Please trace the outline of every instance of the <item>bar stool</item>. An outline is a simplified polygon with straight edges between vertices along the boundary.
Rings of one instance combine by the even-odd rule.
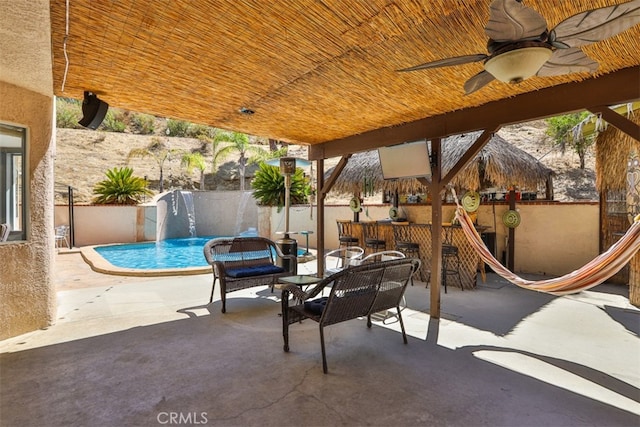
[[[460,267],[461,265],[459,257],[459,250],[457,246],[453,245],[452,238],[453,231],[452,227],[445,227],[445,238],[442,247],[442,281],[444,288],[446,294],[447,292],[447,278],[450,276],[457,276],[462,291],[463,287],[460,274]]]
[[[392,226],[395,244],[395,250],[403,253],[406,257],[419,258],[419,243],[413,242],[411,238],[411,229],[408,222],[392,222]],[[413,275],[411,278],[411,284],[413,287]]]
[[[351,220],[336,220],[338,229],[339,247],[359,246],[359,239],[353,235],[353,224]]]
[[[362,222],[365,245],[365,253],[368,249],[372,249],[376,252],[381,249],[383,250],[386,249],[386,241],[380,238],[378,234],[378,223],[375,221]]]

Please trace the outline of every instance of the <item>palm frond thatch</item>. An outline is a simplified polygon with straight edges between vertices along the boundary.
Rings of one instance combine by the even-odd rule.
[[[478,190],[487,186],[504,187],[517,186],[524,189],[536,190],[546,185],[553,172],[531,155],[509,143],[499,135],[494,135],[478,154],[454,178],[451,183],[454,187],[472,190]],[[377,151],[370,151],[354,154],[336,181],[332,191],[342,194],[354,194],[362,192],[365,178],[373,182],[373,187],[378,191],[392,191],[397,190],[403,193],[426,192],[427,188],[414,178],[384,181]],[[443,140],[442,159],[443,175],[450,171],[478,137],[479,132],[453,136]],[[324,174],[327,179],[333,172],[333,167]]]
[[[626,190],[627,186],[627,181],[626,166],[632,152],[640,153],[640,142],[637,141],[613,126],[608,126],[605,130],[597,134],[596,139],[596,189],[602,194],[608,191],[615,191]],[[640,109],[629,113],[627,117],[636,124],[640,124]]]

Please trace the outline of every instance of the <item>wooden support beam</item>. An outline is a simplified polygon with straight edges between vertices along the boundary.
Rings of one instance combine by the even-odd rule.
[[[442,187],[446,186],[457,174],[461,170],[475,157],[491,138],[495,132],[499,130],[501,126],[498,123],[487,127],[471,146],[448,173],[441,180]]]
[[[337,164],[334,169],[331,176],[329,177],[324,185],[320,186],[319,181],[318,182],[318,195],[322,194],[323,199],[332,188],[340,174],[347,164],[352,154],[349,153],[342,157]],[[322,182],[324,183],[324,177]],[[316,160],[321,160],[320,158]]]
[[[588,110],[594,114],[600,114],[604,120],[632,138],[640,142],[640,125],[637,124],[606,106],[589,107]]]
[[[622,104],[640,99],[640,66],[635,66],[604,75],[577,82],[562,84],[473,107],[429,117],[404,124],[382,128],[347,137],[309,146],[309,159],[336,157],[355,152],[367,151],[385,146],[423,139],[431,139],[469,132],[487,128],[487,123],[495,123],[498,119],[502,126],[515,123],[519,123],[587,109],[594,106]]]

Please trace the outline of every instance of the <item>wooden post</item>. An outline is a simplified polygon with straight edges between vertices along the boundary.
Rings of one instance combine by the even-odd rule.
[[[510,227],[508,231],[508,260],[507,267],[510,271],[514,271],[515,242],[515,228]],[[516,193],[514,188],[509,191],[509,210],[516,210]]]
[[[324,187],[324,159],[317,160],[316,192],[317,208],[316,213],[317,223],[316,246],[317,252],[316,256],[317,260],[317,273],[318,277],[323,277],[325,267],[324,263],[325,243],[325,223],[325,192],[321,191]]]
[[[442,252],[441,248],[442,240],[442,218],[441,179],[441,166],[442,162],[441,149],[441,138],[436,138],[431,141],[432,160],[431,158],[432,173],[430,190],[432,199],[431,238],[432,260],[431,259],[430,298],[430,318],[440,318],[440,293],[442,274]]]

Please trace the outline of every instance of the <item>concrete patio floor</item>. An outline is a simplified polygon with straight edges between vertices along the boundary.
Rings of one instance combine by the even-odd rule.
[[[317,324],[309,321],[290,327],[290,353],[283,353],[279,295],[265,287],[232,293],[227,300],[227,314],[220,313],[219,294],[212,305],[207,305],[211,283],[211,275],[140,278],[109,276],[91,271],[77,253],[57,256],[58,313],[56,325],[0,342],[0,426],[139,426],[174,425],[273,426],[419,426],[640,426],[640,311],[629,304],[625,286],[605,284],[573,296],[555,297],[521,289],[492,274],[472,292],[452,287],[442,297],[442,317],[438,321],[429,317],[429,289],[419,282],[407,291],[408,308],[402,311],[410,338],[405,346],[395,324],[376,323],[370,330],[362,319],[325,328],[329,374],[323,374]]]

